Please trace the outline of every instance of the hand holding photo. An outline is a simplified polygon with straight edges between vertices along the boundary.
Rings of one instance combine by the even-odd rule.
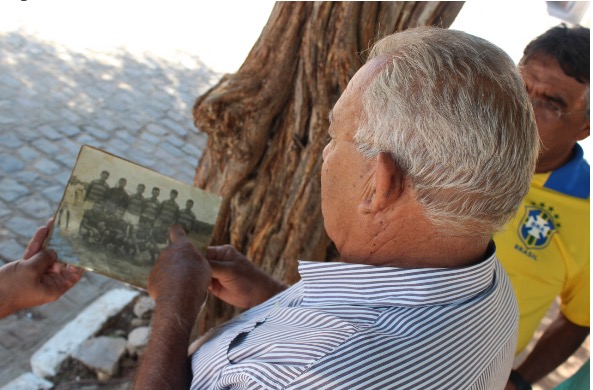
[[[204,253],[210,240],[218,214],[221,201],[221,197],[163,175],[101,150],[85,145],[81,150],[69,181],[55,216],[52,230],[44,246],[55,251],[60,261],[102,274],[143,289],[147,288],[148,275],[159,254],[169,243],[169,226],[176,223],[181,225],[198,250]]]

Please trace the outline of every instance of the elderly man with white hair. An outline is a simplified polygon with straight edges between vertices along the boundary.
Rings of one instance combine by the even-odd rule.
[[[375,45],[366,64],[356,73],[330,114],[329,142],[323,153],[321,202],[325,228],[341,255],[338,262],[299,261],[300,281],[289,288],[266,275],[230,246],[210,247],[205,259],[195,250],[178,225],[170,229],[171,244],[160,257],[149,279],[149,291],[156,301],[151,338],[136,378],[136,389],[188,388],[197,389],[492,389],[503,388],[511,369],[516,344],[518,312],[511,286],[496,257],[492,235],[514,215],[529,187],[538,151],[538,136],[530,101],[514,63],[502,50],[482,39],[457,31],[424,27],[388,36]],[[186,360],[191,328],[208,290],[228,303],[249,310],[198,339],[190,348],[190,360]]]

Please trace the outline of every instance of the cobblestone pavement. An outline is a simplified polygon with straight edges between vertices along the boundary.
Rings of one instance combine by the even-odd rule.
[[[110,52],[74,51],[55,42],[46,41],[24,32],[0,33],[0,264],[20,258],[27,242],[37,228],[53,215],[60,200],[81,145],[87,144],[101,148],[187,183],[192,183],[195,167],[207,140],[205,135],[196,131],[191,120],[191,109],[194,99],[208,89],[220,76],[204,66],[197,57],[181,52],[167,59],[129,54],[124,50]],[[29,356],[50,336],[103,292],[118,285],[115,281],[87,272],[83,280],[61,300],[42,307],[18,313],[0,321],[0,387],[23,372],[30,371]]]

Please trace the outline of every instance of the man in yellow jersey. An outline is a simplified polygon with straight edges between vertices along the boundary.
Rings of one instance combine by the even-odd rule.
[[[512,372],[506,389],[526,389],[560,365],[578,348],[589,333],[589,285],[590,281],[589,190],[589,165],[583,158],[583,151],[577,142],[588,137],[590,132],[589,111],[589,52],[590,30],[582,27],[570,28],[563,25],[551,29],[531,42],[526,48],[520,64],[521,72],[533,105],[542,146],[531,188],[515,218],[495,239],[498,255],[510,278],[519,302],[520,320],[517,353],[527,346],[540,322],[555,299],[559,296],[561,303],[559,315],[547,329],[525,361]]]

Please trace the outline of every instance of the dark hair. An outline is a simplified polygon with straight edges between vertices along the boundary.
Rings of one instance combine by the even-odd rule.
[[[589,83],[590,77],[590,29],[579,26],[572,28],[568,28],[564,23],[550,29],[530,42],[524,50],[522,62],[525,63],[534,56],[541,54],[555,58],[563,70],[565,74],[575,79],[581,83]]]

